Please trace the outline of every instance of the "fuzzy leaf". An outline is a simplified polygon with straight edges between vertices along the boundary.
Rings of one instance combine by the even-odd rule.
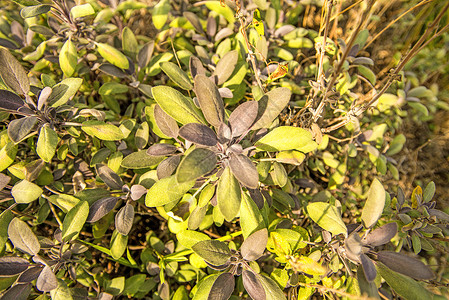
[[[193,56],[190,56],[189,65],[189,67],[192,78],[194,78],[199,74],[205,75],[206,73],[206,71],[200,59],[195,56],[191,55]]]
[[[380,246],[385,244],[389,242],[397,233],[398,229],[397,223],[393,222],[386,224],[372,231],[367,235],[365,240],[364,241],[365,244],[376,247],[376,246]]]
[[[132,30],[128,27],[124,27],[122,33],[122,47],[123,51],[126,55],[134,60],[135,59],[137,54],[138,44],[137,40]]]
[[[160,163],[164,158],[163,156],[152,156],[148,155],[146,150],[140,150],[142,151],[135,152],[130,154],[123,159],[121,163],[121,166],[125,168],[134,169],[142,169],[151,167],[156,165]]]
[[[253,300],[266,300],[266,294],[263,286],[260,281],[260,275],[244,269],[242,275],[243,284],[246,290]]]
[[[396,272],[400,273],[418,280],[429,280],[434,278],[435,276],[432,270],[427,266],[419,260],[400,253],[389,251],[381,251],[377,253],[377,259],[390,269]]]
[[[163,111],[161,107],[157,104],[154,108],[154,119],[156,124],[155,128],[160,130],[162,134],[168,136],[168,137],[177,138],[179,133],[179,128],[177,123],[173,118]]]
[[[209,293],[208,300],[226,300],[230,298],[234,290],[235,284],[235,282],[234,275],[226,272],[219,275],[213,284]]]
[[[17,145],[16,145],[12,142],[8,142],[0,151],[0,171],[2,171],[5,169],[14,162],[18,149]]]
[[[12,92],[5,90],[0,90],[0,108],[13,111],[17,111],[18,109],[24,105],[24,101],[16,94]]]
[[[194,180],[182,183],[178,183],[174,174],[172,176],[164,178],[156,182],[148,191],[145,201],[146,206],[151,207],[161,206],[169,203],[177,201],[194,186],[195,182]]]
[[[8,229],[8,236],[11,241],[14,245],[14,247],[23,252],[27,253],[31,255],[36,255],[40,250],[40,245],[38,239],[25,222],[15,217],[9,224]]]
[[[367,199],[362,212],[361,218],[366,228],[370,228],[376,224],[382,213],[385,205],[385,191],[383,186],[377,178],[375,178],[372,183],[369,189]]]
[[[28,6],[22,9],[20,12],[21,17],[25,19],[40,15],[46,13],[51,10],[51,5],[45,4],[39,4],[41,5]]]
[[[231,114],[228,121],[232,131],[232,136],[235,137],[239,136],[246,132],[251,127],[255,120],[257,116],[258,110],[258,103],[255,101],[248,101],[238,106]]]
[[[226,81],[232,74],[237,64],[238,58],[238,51],[236,50],[232,50],[224,55],[219,61],[212,75],[212,78],[216,78],[216,83],[217,85],[221,85],[226,82]]]
[[[256,148],[260,150],[269,151],[274,152],[274,151],[297,150],[306,153],[315,150],[317,146],[316,142],[312,138],[312,134],[308,131],[304,129],[296,127],[286,126],[280,126],[271,131],[266,135],[256,142]]]
[[[38,278],[37,279],[36,284],[36,288],[41,291],[44,292],[48,292],[53,290],[57,288],[58,286],[58,282],[56,277],[51,268],[47,265],[46,265],[40,273]]]
[[[0,74],[5,84],[18,94],[22,95],[26,95],[30,90],[30,85],[29,80],[27,74],[24,69],[20,63],[8,50],[4,48],[0,48]]]
[[[69,77],[72,76],[75,71],[77,64],[77,51],[75,46],[71,39],[68,39],[64,44],[61,49],[59,57],[59,63],[62,70],[65,76]]]
[[[52,87],[52,92],[49,97],[47,101],[49,106],[58,107],[68,102],[71,97],[74,96],[80,87],[84,79],[78,78],[67,78],[62,81],[56,85]]]
[[[252,126],[252,130],[255,130],[266,127],[269,127],[273,121],[282,111],[286,107],[290,100],[291,92],[288,88],[282,87],[272,90],[263,96],[259,101],[259,117],[256,123]]]
[[[5,257],[0,257],[0,276],[11,276],[19,274],[26,270],[30,265],[29,261],[25,259],[20,257],[10,256],[3,256]]]
[[[96,43],[97,49],[99,53],[105,60],[114,65],[122,69],[128,69],[129,67],[129,62],[126,56],[118,50],[112,46],[108,44],[102,43]]]
[[[228,246],[224,243],[220,241],[216,240],[204,240],[199,242],[192,246],[192,250],[205,260],[213,265],[221,265],[226,263],[232,254]]]
[[[257,231],[252,234],[245,239],[242,245],[240,250],[244,259],[250,261],[254,261],[261,257],[265,250],[268,239],[268,232],[266,228]]]
[[[191,230],[184,230],[176,234],[176,236],[180,244],[185,247],[190,249],[193,246],[197,243],[201,241],[210,240],[210,237],[205,234],[204,233]]]
[[[194,84],[194,89],[198,99],[199,104],[206,120],[212,125],[218,128],[224,119],[224,106],[223,101],[217,88],[215,84],[211,81],[205,75],[199,74],[195,77]]]
[[[194,87],[193,86],[187,74],[177,65],[171,62],[164,62],[160,65],[163,72],[177,85],[181,88],[185,90],[190,90]]]
[[[176,146],[169,144],[154,144],[148,148],[146,152],[148,155],[157,156],[165,156],[169,155],[174,154],[177,150]]]
[[[205,125],[196,123],[189,123],[180,128],[179,135],[185,139],[193,143],[205,146],[214,146],[217,144],[218,140],[217,136],[214,131]]]
[[[266,227],[263,216],[262,216],[261,212],[253,200],[245,193],[243,193],[240,209],[240,222],[244,239],[248,238],[251,234],[257,231]]]
[[[54,130],[50,128],[48,124],[45,124],[40,131],[39,136],[36,147],[36,151],[39,156],[42,160],[49,163],[55,154],[58,142],[58,134]]]
[[[77,238],[85,223],[89,214],[89,206],[87,201],[81,201],[73,207],[67,214],[64,219],[62,226],[62,240],[69,241]]]
[[[306,209],[308,214],[311,219],[324,229],[330,232],[334,235],[342,234],[346,235],[347,231],[346,227],[341,217],[340,213],[336,207],[327,203],[321,202],[312,202],[307,205]]]
[[[257,170],[255,166],[248,157],[242,154],[238,154],[236,155],[231,155],[231,158],[229,160],[229,167],[232,173],[241,184],[249,188],[254,189],[258,187],[259,179]]]
[[[229,167],[224,169],[224,171],[220,177],[218,184],[216,193],[217,197],[218,206],[221,212],[224,216],[227,221],[232,221],[237,215],[240,209],[241,197],[241,190],[240,185],[237,180],[233,175]]]
[[[86,222],[92,223],[96,222],[102,218],[110,212],[115,206],[118,200],[118,198],[114,197],[105,197],[107,198],[103,198],[96,201],[90,206],[89,210],[89,214],[86,220]]]
[[[115,225],[118,232],[123,235],[128,235],[132,227],[134,219],[134,207],[130,204],[128,203],[118,211],[115,217]]]
[[[121,179],[119,175],[118,175],[107,166],[102,164],[97,164],[95,167],[98,175],[103,181],[104,183],[114,190],[121,190],[123,185],[123,181]]]
[[[92,121],[87,121],[82,123],[81,129],[89,135],[93,136],[101,140],[109,141],[113,141],[120,140],[124,138],[122,131],[117,127],[111,124],[108,124],[104,122],[95,120],[90,120]]]
[[[179,165],[176,174],[176,180],[180,183],[195,180],[200,177],[208,173],[214,169],[217,163],[217,158],[216,154],[212,151],[207,149],[201,148],[197,148],[192,151],[186,155]]]
[[[7,127],[9,137],[14,143],[18,143],[24,139],[32,130],[36,124],[38,120],[38,118],[34,116],[28,116],[30,117],[26,117],[18,119],[12,120],[9,124],[8,129]]]
[[[11,193],[14,198],[15,202],[19,204],[25,203],[29,203],[37,199],[42,195],[43,191],[39,186],[33,183],[26,180],[22,180],[15,184],[11,190]]]

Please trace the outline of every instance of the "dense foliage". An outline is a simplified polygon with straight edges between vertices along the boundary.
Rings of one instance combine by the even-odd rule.
[[[401,152],[408,138],[399,130],[405,122],[431,125],[437,112],[449,109],[444,88],[449,73],[448,52],[449,5],[443,1],[266,1],[160,1],[148,3],[134,1],[2,0],[0,16],[0,283],[1,299],[109,299],[123,297],[153,299],[336,299],[444,299],[448,294],[447,244],[449,216],[435,199],[436,185],[429,177],[409,193],[397,185],[403,173]],[[383,50],[391,54],[388,59],[379,54]],[[385,35],[398,33],[385,43]]]

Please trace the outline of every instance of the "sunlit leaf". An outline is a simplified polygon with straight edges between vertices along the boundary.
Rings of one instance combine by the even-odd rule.
[[[40,250],[40,245],[37,238],[25,222],[15,217],[9,224],[8,229],[8,236],[11,241],[14,245],[14,247],[23,252],[27,253],[31,255],[36,255]]]
[[[89,206],[87,201],[81,201],[73,207],[67,214],[64,219],[62,226],[62,239],[68,241],[72,240],[77,238],[86,221],[89,214]]]
[[[375,178],[372,183],[369,189],[367,199],[363,209],[361,218],[366,228],[370,228],[376,224],[383,211],[385,204],[385,191],[383,186],[377,178]]]
[[[223,242],[216,240],[204,240],[199,242],[192,246],[192,250],[208,262],[214,265],[221,265],[227,262],[229,258],[230,258],[232,254],[228,246]]]
[[[216,191],[218,206],[221,212],[224,216],[227,221],[231,221],[236,217],[238,213],[240,208],[241,198],[241,190],[240,185],[236,178],[233,175],[229,167],[225,169],[220,177]]]
[[[192,151],[186,155],[179,165],[176,174],[176,180],[180,183],[191,181],[196,179],[208,173],[214,169],[217,163],[217,158],[216,154],[212,151],[207,149],[201,148],[197,148]]]
[[[335,235],[342,234],[346,235],[347,231],[346,227],[341,217],[340,213],[336,207],[330,204],[322,202],[312,202],[307,205],[306,209],[309,217],[321,227]]]

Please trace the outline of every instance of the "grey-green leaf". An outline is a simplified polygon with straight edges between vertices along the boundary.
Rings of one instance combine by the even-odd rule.
[[[24,18],[28,18],[40,15],[41,14],[47,13],[51,9],[51,5],[45,4],[39,4],[41,5],[30,6],[23,8],[20,12],[21,17]]]
[[[291,95],[291,91],[285,87],[279,87],[281,88],[276,88],[270,91],[262,97],[259,101],[259,117],[256,123],[252,126],[252,130],[255,130],[266,127],[269,127],[273,121],[289,103]]]
[[[32,131],[38,120],[38,118],[34,116],[30,116],[28,117],[12,120],[9,124],[9,125],[7,129],[9,138],[15,143],[18,143],[24,139]]]
[[[160,163],[164,158],[163,156],[152,156],[148,155],[146,150],[140,150],[142,151],[135,152],[130,154],[123,159],[121,163],[121,166],[125,168],[134,169],[142,169],[151,167],[156,165]]]
[[[377,253],[377,259],[390,269],[394,271],[413,278],[419,280],[429,280],[434,278],[435,276],[432,270],[418,259],[407,256],[407,255],[391,251],[381,251]]]
[[[96,201],[90,206],[89,210],[89,214],[86,220],[86,222],[92,223],[96,222],[102,218],[110,212],[115,206],[119,198],[115,197],[105,197],[107,198],[103,198]]]
[[[230,258],[232,254],[228,246],[224,243],[220,241],[216,240],[205,240],[199,242],[192,246],[192,250],[205,260],[213,265],[221,265],[227,262],[229,258]]]
[[[176,178],[179,183],[182,183],[194,180],[208,173],[214,169],[217,163],[217,158],[216,154],[212,151],[207,149],[201,148],[197,148],[192,151],[187,155],[184,158],[179,165],[176,174]]]
[[[306,209],[309,217],[321,227],[326,230],[330,232],[334,235],[342,234],[346,235],[347,231],[346,227],[341,217],[339,210],[334,206],[330,204],[322,202],[312,202],[307,205]]]
[[[36,151],[40,158],[46,162],[50,162],[55,154],[58,142],[58,134],[46,123],[41,129],[39,135],[38,141],[36,147]]]
[[[81,129],[89,135],[105,141],[113,141],[120,140],[124,138],[122,131],[117,127],[111,124],[108,124],[104,122],[95,120],[91,120],[82,123]]]
[[[265,250],[268,239],[268,232],[266,228],[257,231],[252,234],[245,239],[242,245],[240,250],[243,258],[249,261],[254,261],[261,257]]]
[[[134,219],[134,214],[135,214],[133,205],[132,205],[128,203],[123,207],[119,210],[115,217],[115,225],[118,232],[123,235],[128,235],[132,227]]]
[[[8,229],[8,236],[9,238],[16,248],[23,252],[27,253],[31,255],[36,255],[40,250],[40,245],[37,238],[25,222],[15,217],[9,224]]]
[[[219,179],[216,193],[217,197],[218,206],[221,212],[224,216],[227,221],[232,221],[237,215],[240,209],[241,197],[241,190],[240,185],[236,178],[233,175],[229,167],[227,167],[222,174]]]
[[[57,288],[58,286],[58,282],[56,277],[51,268],[47,265],[46,265],[40,273],[38,278],[37,279],[36,284],[36,288],[41,291],[44,292],[48,292]]]
[[[179,135],[185,139],[193,143],[205,146],[214,146],[217,144],[218,140],[217,136],[214,131],[207,126],[202,124],[194,123],[189,123],[180,128]]]
[[[67,214],[64,219],[62,227],[62,240],[69,241],[74,239],[78,236],[82,229],[86,221],[89,214],[89,205],[87,201],[81,201],[73,207]]]
[[[259,179],[258,173],[256,167],[246,155],[240,154],[232,155],[229,161],[229,167],[232,173],[241,184],[249,188],[254,189],[258,187]]]
[[[171,62],[164,62],[160,64],[162,70],[173,82],[181,88],[185,90],[190,90],[194,87],[193,86],[187,74],[177,65]]]
[[[178,91],[170,87],[166,86],[157,86],[152,88],[152,93],[154,98],[161,108],[165,112],[172,117],[177,121],[182,124],[195,123],[205,123],[205,121],[199,110],[195,106],[192,100],[188,98],[182,94]]]
[[[194,89],[198,99],[199,104],[206,120],[212,125],[218,128],[220,124],[224,121],[224,104],[217,87],[209,78],[202,74],[198,74],[194,80]]]
[[[54,107],[58,107],[68,102],[70,98],[74,96],[80,87],[84,79],[78,78],[67,78],[62,81],[56,85],[52,87],[52,92],[49,97],[47,101],[50,106]]]
[[[98,175],[103,181],[106,184],[112,189],[115,190],[121,190],[123,185],[123,181],[121,179],[119,175],[118,175],[112,170],[107,166],[102,164],[97,164],[95,167]]]
[[[368,245],[376,247],[377,246],[383,245],[387,243],[397,234],[398,228],[397,223],[393,222],[386,224],[372,231],[368,234],[363,242]]]
[[[230,298],[234,290],[235,284],[234,274],[226,272],[219,275],[212,286],[208,297],[207,300],[226,300]]]
[[[236,50],[232,50],[225,54],[219,61],[212,75],[212,78],[214,78],[217,85],[221,85],[226,82],[226,81],[232,74],[238,61],[238,51]]]
[[[385,204],[385,191],[383,186],[377,178],[375,178],[372,183],[369,189],[367,199],[363,209],[361,218],[365,227],[369,228],[375,225],[380,217],[383,211]]]
[[[39,186],[33,183],[26,180],[23,180],[16,183],[11,190],[11,193],[14,198],[15,202],[19,204],[25,203],[29,203],[37,199],[42,195],[43,191]]]
[[[8,50],[4,48],[0,48],[0,74],[5,84],[18,94],[23,95],[27,95],[30,90],[30,85],[28,77],[24,69],[20,63]]]

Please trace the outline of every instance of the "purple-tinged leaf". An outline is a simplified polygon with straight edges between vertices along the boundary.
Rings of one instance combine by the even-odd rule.
[[[234,137],[239,136],[247,131],[253,124],[257,116],[258,112],[258,103],[255,101],[248,101],[238,106],[231,114],[228,121],[230,126],[232,130],[232,136]]]
[[[114,76],[118,78],[123,78],[127,77],[127,74],[121,69],[113,65],[108,63],[103,63],[98,69],[103,72],[111,76]]]
[[[243,243],[240,250],[243,258],[248,261],[254,261],[263,255],[267,244],[268,238],[268,232],[266,228],[264,228],[255,232],[246,238]]]
[[[192,78],[194,78],[199,74],[204,75],[206,74],[206,70],[203,65],[200,59],[195,56],[191,56],[190,59],[189,63],[189,67]]]
[[[218,89],[219,93],[222,98],[233,98],[233,94],[231,90],[230,89],[226,87],[223,87]]]
[[[131,199],[135,201],[139,200],[143,195],[147,193],[147,189],[142,185],[136,184],[130,187],[132,188],[130,190],[131,194]]]
[[[261,283],[259,279],[259,275],[250,271],[244,269],[242,274],[243,284],[245,289],[251,297],[251,299],[256,300],[266,300],[266,294],[262,284]]]
[[[230,141],[232,137],[232,135],[230,127],[224,123],[221,123],[217,130],[217,134],[219,142],[222,144],[224,144]]]
[[[195,13],[190,12],[186,11],[188,12],[184,12],[183,15],[193,26],[198,33],[204,33],[201,23],[198,17]]]
[[[9,124],[8,129],[7,127],[8,133],[9,138],[15,143],[19,143],[21,141],[32,131],[38,120],[38,118],[34,116],[28,116],[30,117],[26,117],[18,119],[12,120]]]
[[[102,164],[97,164],[95,167],[97,174],[107,186],[114,190],[121,190],[123,185],[123,181],[121,179],[119,175],[118,175],[111,169],[107,166]]]
[[[44,292],[48,292],[57,288],[58,286],[58,282],[56,277],[52,270],[49,266],[45,266],[41,272],[36,282],[36,288],[41,291]]]
[[[0,276],[11,276],[19,274],[26,270],[30,264],[26,259],[19,257],[7,256],[3,256],[5,257],[0,257]]]
[[[366,279],[370,282],[374,281],[375,277],[376,279],[377,272],[375,267],[372,261],[368,257],[366,254],[361,254],[360,256],[360,260],[362,265],[365,276]]]
[[[128,235],[132,227],[135,213],[133,205],[132,205],[128,203],[123,207],[119,210],[115,217],[115,226],[118,232],[123,235]]]
[[[149,41],[151,42],[146,43],[140,50],[137,57],[138,65],[141,69],[146,67],[150,61],[153,53],[154,47],[154,41]]]
[[[207,20],[207,26],[206,24],[207,31],[206,29],[208,37],[213,37],[215,35],[217,28],[217,23],[215,17],[209,16]]]
[[[216,240],[205,240],[199,242],[192,246],[192,250],[206,261],[214,265],[218,266],[226,263],[230,258],[232,254],[228,246],[223,242]]]
[[[17,284],[13,286],[4,293],[1,295],[1,299],[4,300],[24,300],[28,299],[28,297],[31,291],[31,283],[26,283],[28,284]]]
[[[181,160],[181,155],[176,155],[167,158],[160,163],[157,167],[157,175],[159,180],[170,176],[174,173],[179,164]]]
[[[158,104],[154,108],[154,115],[156,124],[163,134],[170,137],[175,138],[178,136],[179,132],[179,128],[176,121],[164,111],[162,109]]]
[[[89,210],[89,214],[87,218],[86,222],[91,223],[97,222],[99,220],[109,213],[115,206],[118,200],[118,198],[114,197],[105,197],[107,198],[103,198],[96,201],[90,206]]]
[[[207,299],[210,300],[226,300],[230,298],[234,290],[235,284],[235,282],[234,275],[230,273],[221,273],[223,274],[219,275],[212,286]]]
[[[235,32],[228,27],[222,28],[224,29],[219,30],[215,36],[215,42],[219,41],[226,38],[234,33]]]
[[[368,234],[364,240],[363,239],[364,244],[369,245],[374,247],[377,246],[383,245],[387,243],[397,234],[398,228],[397,223],[393,222],[384,225],[374,230]]]
[[[260,190],[258,189],[249,189],[248,187],[248,191],[252,200],[253,200],[259,209],[262,209],[264,205],[264,197]]]
[[[238,51],[236,50],[232,50],[224,55],[219,61],[212,75],[212,78],[216,79],[215,83],[218,85],[221,85],[226,82],[226,81],[232,74],[233,73],[238,61]]]
[[[371,282],[366,279],[363,269],[362,265],[359,265],[356,276],[357,276],[357,280],[360,290],[361,294],[365,294],[369,297],[375,299],[380,299],[379,296],[377,287],[375,282]]]
[[[432,208],[428,210],[430,216],[435,216],[438,220],[443,221],[449,221],[449,215],[442,211],[437,209]]]
[[[24,105],[24,101],[16,94],[12,92],[5,90],[0,90],[0,108],[3,109],[7,110],[16,111],[21,107]]]
[[[224,120],[224,104],[217,87],[209,78],[204,75],[198,73],[194,80],[194,90],[198,99],[201,109],[206,120],[213,126],[218,127]]]
[[[214,146],[217,144],[218,140],[217,136],[213,130],[207,126],[202,124],[194,123],[189,123],[180,128],[179,135],[185,139],[193,143],[206,146]]]
[[[259,179],[258,173],[256,168],[249,158],[247,156],[240,154],[236,155],[231,155],[229,162],[229,166],[233,174],[240,183],[249,188],[254,189],[258,187]]]
[[[29,79],[24,69],[20,63],[8,50],[4,48],[0,48],[0,74],[5,84],[18,94],[22,95],[26,95],[30,90],[30,86]]]
[[[174,154],[177,150],[176,146],[169,144],[155,144],[148,148],[147,153],[148,155],[157,156],[165,156],[169,155]]]
[[[381,251],[377,253],[377,259],[390,269],[394,271],[413,278],[419,280],[429,280],[434,278],[435,276],[432,270],[418,259],[410,257],[404,254],[399,253],[390,251]]]
[[[212,151],[207,149],[201,148],[195,149],[186,156],[184,158],[179,165],[176,174],[176,180],[180,183],[187,182],[198,178],[208,173],[214,169],[217,163],[217,158],[216,154]]]
[[[10,49],[14,50],[20,48],[15,43],[7,39],[1,38],[0,39],[0,46]]]
[[[40,250],[40,245],[38,239],[32,231],[25,222],[15,217],[9,224],[8,229],[8,236],[11,241],[17,249],[25,253],[32,255],[36,255]]]
[[[37,265],[32,267],[31,267],[25,271],[18,277],[17,282],[20,283],[28,283],[33,281],[37,279],[42,271],[43,270],[43,266],[41,265]]]
[[[3,190],[10,181],[11,179],[10,177],[2,173],[0,173],[0,191]]]
[[[292,25],[288,24],[288,25],[281,26],[281,27],[277,29],[274,33],[275,36],[280,37],[284,36],[285,35],[294,30],[295,30],[295,27]]]

